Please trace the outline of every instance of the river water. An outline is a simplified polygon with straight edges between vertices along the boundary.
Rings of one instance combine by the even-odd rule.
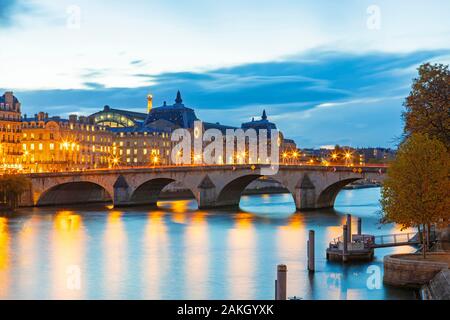
[[[400,231],[393,225],[379,226],[378,205],[380,189],[343,190],[337,198],[335,210],[296,213],[292,196],[287,194],[244,196],[241,200],[241,209],[236,211],[198,210],[194,200],[162,201],[157,209],[136,209],[116,210],[103,206],[61,209],[49,208],[23,209],[12,217],[0,217],[0,299],[273,299],[277,264],[282,263],[288,265],[288,296],[296,296],[305,299],[414,299],[414,292],[385,287],[382,283],[382,260],[384,255],[396,252],[413,252],[414,247],[401,247],[389,249],[377,249],[375,260],[367,263],[347,264],[326,262],[325,252],[328,242],[340,235],[347,212],[363,219],[363,233],[386,234]],[[306,242],[309,229],[316,230],[316,273],[310,276],[306,268]]]

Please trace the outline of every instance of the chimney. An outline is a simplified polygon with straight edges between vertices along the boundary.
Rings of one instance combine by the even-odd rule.
[[[72,114],[70,115],[69,116],[69,122],[73,123],[77,122],[77,115]]]
[[[5,103],[9,105],[9,107],[13,108],[14,99],[13,92],[9,91],[7,91],[7,93],[6,91],[4,95],[5,97]]]

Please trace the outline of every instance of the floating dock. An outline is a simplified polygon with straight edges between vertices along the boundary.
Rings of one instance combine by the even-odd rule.
[[[394,247],[408,245],[417,245],[421,243],[417,233],[405,233],[377,236],[365,234],[361,234],[361,228],[362,222],[361,218],[358,218],[358,223],[357,234],[352,234],[351,227],[351,215],[347,215],[347,224],[343,226],[343,234],[341,237],[334,239],[326,250],[326,254],[327,260],[336,261],[343,261],[343,262],[360,260],[369,261],[373,260],[374,256],[374,250],[378,248]]]

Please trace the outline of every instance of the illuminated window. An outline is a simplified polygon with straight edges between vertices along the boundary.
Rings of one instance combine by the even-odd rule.
[[[131,159],[129,158],[127,158],[126,162],[129,163],[131,162]]]
[[[30,148],[31,150],[35,150],[35,145],[34,144],[30,144]]]
[[[120,147],[123,147],[124,143],[123,145],[123,141],[120,141],[120,145],[119,143]]]
[[[54,143],[50,143],[49,148],[51,149],[49,150],[54,150],[54,146],[55,148]]]
[[[134,149],[134,155],[137,155],[138,151],[137,149]]]
[[[25,144],[23,144],[23,150],[27,151],[25,150],[27,150],[27,145]]]
[[[148,151],[147,149],[143,149],[143,154],[146,155],[147,155]]]
[[[127,149],[126,152],[127,155],[130,155],[131,154],[131,150],[129,149]]]
[[[43,144],[41,143],[39,143],[38,148],[41,152],[43,149]]]

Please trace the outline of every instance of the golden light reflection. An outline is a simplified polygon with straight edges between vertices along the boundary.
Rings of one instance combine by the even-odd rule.
[[[256,249],[256,230],[254,227],[253,222],[254,216],[248,213],[238,213],[235,218],[235,227],[229,230],[227,242],[229,255],[228,256],[228,278],[230,290],[229,294],[229,298],[236,299],[251,299],[255,296],[254,288],[252,284],[255,280],[251,277],[255,275],[256,263],[255,259]]]
[[[171,201],[170,204],[170,210],[175,213],[172,216],[172,221],[176,223],[182,224],[186,224],[187,222],[187,217],[186,212],[190,209],[188,208],[189,200],[177,200],[175,201]]]
[[[167,266],[170,265],[168,248],[169,242],[169,237],[167,231],[167,227],[164,219],[165,213],[161,211],[148,213],[148,218],[143,246],[143,252],[144,256],[143,263],[143,278],[146,290],[145,295],[145,299],[161,299],[164,288],[164,283],[160,283],[165,270],[167,270]]]
[[[293,214],[288,220],[288,227],[292,228],[293,229],[304,229],[304,216],[303,216],[299,214]]]
[[[288,296],[293,296],[298,295],[298,292],[304,292],[304,283],[298,279],[295,279],[296,275],[301,274],[304,264],[302,263],[306,257],[306,246],[307,236],[305,231],[304,216],[299,214],[293,214],[288,220],[288,224],[278,227],[275,237],[276,245],[276,251],[279,263],[287,264],[289,267],[289,272],[291,280],[289,281],[288,290]]]
[[[104,281],[108,290],[107,296],[115,300],[121,296],[120,292],[123,281],[126,275],[127,247],[127,236],[125,232],[122,217],[123,213],[120,211],[111,211],[108,216],[104,239],[104,248],[103,250],[105,258],[105,272],[102,274],[105,276]]]
[[[252,227],[253,222],[254,218],[254,215],[249,213],[242,213],[244,212],[236,214],[235,219],[236,227],[239,229],[243,229]]]
[[[51,242],[52,246],[51,255],[52,275],[52,298],[57,299],[78,299],[82,298],[85,290],[83,283],[83,277],[82,270],[85,258],[84,253],[86,239],[84,230],[82,226],[82,220],[81,216],[76,214],[71,211],[60,211],[54,218],[54,227],[52,231],[52,238]],[[80,276],[78,281],[71,277],[71,272],[74,268],[78,270]]]
[[[32,284],[35,282],[38,263],[39,250],[37,238],[38,234],[38,230],[37,226],[39,222],[39,218],[35,215],[34,215],[25,222],[19,234],[18,249],[17,247],[19,261],[20,265],[31,269],[30,271],[23,274],[19,277],[20,285],[24,291]]]
[[[210,258],[208,235],[208,226],[205,212],[197,211],[199,212],[194,213],[186,229],[185,235],[186,247],[186,271],[187,287],[189,291],[188,296],[192,299],[208,299],[208,283],[207,283],[209,267],[209,256]]]
[[[7,296],[10,279],[9,274],[10,270],[9,269],[10,259],[9,254],[10,256],[10,239],[8,227],[7,222],[9,221],[4,217],[0,217],[0,298],[6,298]]]

